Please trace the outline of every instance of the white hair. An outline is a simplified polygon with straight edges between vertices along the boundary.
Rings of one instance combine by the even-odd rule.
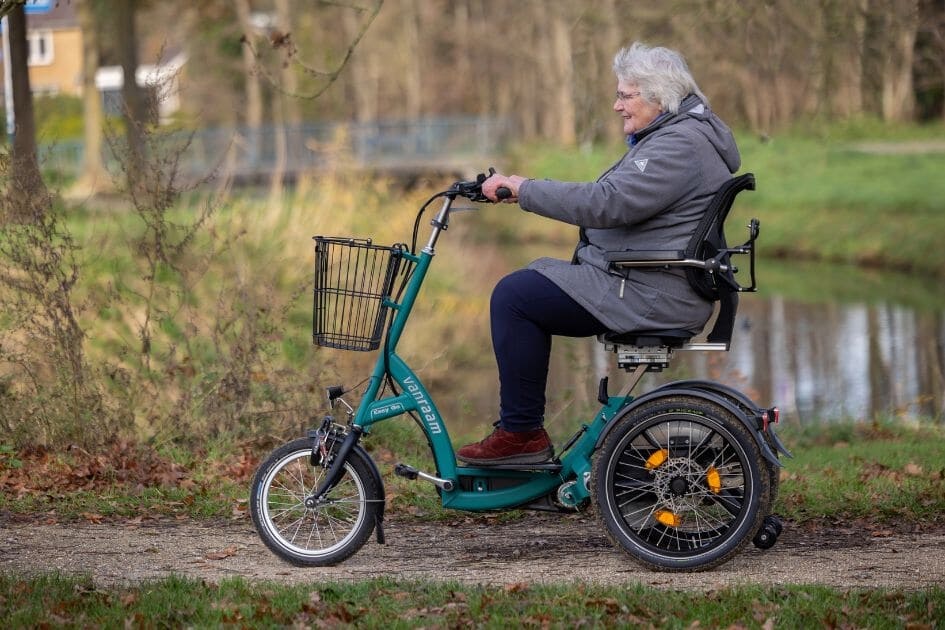
[[[674,114],[678,113],[680,103],[688,94],[696,94],[706,103],[709,102],[699,89],[682,55],[674,50],[662,47],[650,47],[638,41],[627,47],[622,49],[614,56],[613,69],[617,79],[637,86],[645,100],[659,105],[661,109]]]

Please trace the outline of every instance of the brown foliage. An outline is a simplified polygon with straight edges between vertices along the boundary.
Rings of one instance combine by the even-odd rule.
[[[0,487],[3,491],[19,496],[30,493],[89,491],[101,490],[119,485],[131,487],[171,487],[182,485],[191,474],[181,466],[144,447],[125,442],[117,442],[101,452],[93,453],[73,445],[58,451],[45,447],[35,447],[24,449],[18,453],[16,458],[20,463],[19,467],[0,466]]]

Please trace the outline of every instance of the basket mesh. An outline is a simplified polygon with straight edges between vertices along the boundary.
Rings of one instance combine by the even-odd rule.
[[[388,308],[383,301],[391,295],[396,279],[411,264],[402,257],[403,247],[399,245],[389,246],[373,245],[370,240],[316,236],[313,326],[313,340],[316,345],[347,350],[368,351],[378,349],[381,340]]]

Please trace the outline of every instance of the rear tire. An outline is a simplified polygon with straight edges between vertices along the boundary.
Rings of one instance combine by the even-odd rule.
[[[607,436],[595,460],[592,478],[592,492],[599,517],[612,541],[635,560],[652,569],[667,571],[699,571],[719,566],[737,554],[755,536],[770,508],[770,472],[757,444],[742,422],[724,407],[695,396],[681,395],[655,399],[631,410],[613,421],[617,423]]]
[[[298,566],[326,566],[336,564],[350,557],[366,543],[373,530],[383,502],[383,488],[379,487],[367,454],[358,447],[352,449],[344,465],[344,472],[335,487],[325,494],[316,508],[307,508],[303,501],[315,491],[327,471],[324,467],[311,465],[312,439],[297,439],[275,450],[257,470],[252,483],[250,509],[253,522],[259,535],[268,548],[285,561]]]

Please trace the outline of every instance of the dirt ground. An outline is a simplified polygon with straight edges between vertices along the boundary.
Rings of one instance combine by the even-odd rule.
[[[659,573],[640,568],[610,543],[592,514],[560,515],[536,513],[508,524],[492,519],[463,519],[450,523],[424,523],[413,520],[395,520],[386,522],[387,545],[378,545],[374,539],[342,565],[326,568],[296,568],[282,562],[262,544],[249,521],[195,522],[37,524],[20,522],[0,516],[0,571],[22,574],[56,570],[69,574],[90,574],[99,585],[122,584],[165,577],[174,574],[214,581],[233,576],[286,583],[357,580],[382,577],[488,584],[585,582],[604,584],[637,583],[654,587],[705,591],[738,584],[821,584],[844,588],[887,587],[918,589],[933,585],[945,587],[945,526],[919,533],[906,533],[846,524],[841,527],[787,527],[775,547],[765,552],[751,547],[722,567],[703,573]]]

